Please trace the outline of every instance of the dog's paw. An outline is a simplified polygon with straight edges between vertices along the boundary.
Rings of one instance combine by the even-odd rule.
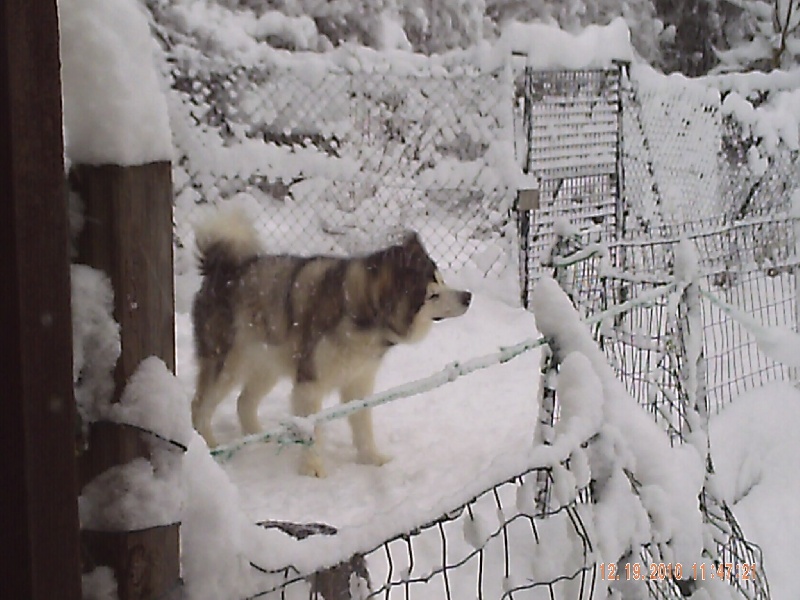
[[[392,460],[391,456],[382,453],[376,450],[369,452],[363,452],[358,454],[358,462],[362,464],[378,466],[382,466]]]
[[[299,470],[301,475],[310,477],[323,478],[327,477],[327,473],[321,459],[316,456],[307,456],[302,459]]]

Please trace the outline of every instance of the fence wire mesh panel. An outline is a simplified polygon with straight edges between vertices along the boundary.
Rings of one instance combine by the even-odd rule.
[[[586,252],[578,247],[577,237],[555,243],[554,255],[559,249],[572,254],[554,256],[555,276],[584,315],[593,315],[625,306],[597,323],[594,334],[619,378],[631,394],[664,430],[673,444],[686,443],[689,435],[703,427],[707,433],[709,411],[730,400],[734,381],[726,379],[723,386],[709,388],[707,372],[710,368],[705,356],[715,351],[709,345],[708,328],[741,329],[740,325],[730,317],[709,319],[707,303],[699,303],[699,285],[706,289],[715,281],[714,265],[725,264],[710,257],[711,253],[702,254],[700,278],[683,290],[674,287],[676,247],[683,238],[672,233],[673,237],[654,241],[616,242],[603,251]],[[706,459],[706,481],[699,499],[708,534],[706,553],[715,568],[727,569],[729,565],[751,564],[758,577],[747,578],[725,577],[741,596],[750,599],[769,599],[769,591],[760,548],[747,540],[728,504],[714,496],[709,487],[714,474],[712,455],[714,449],[709,447]],[[694,592],[691,583],[670,579],[648,582],[648,591],[652,598],[681,598]],[[753,378],[760,378],[759,384],[769,381],[771,375],[786,376],[785,367],[773,364],[777,373],[761,370],[756,366],[744,366]],[[641,559],[644,567],[661,562],[652,556],[652,549],[643,548]],[[712,237],[735,232],[735,227],[705,234]],[[701,236],[691,240],[701,249],[708,240]],[[785,312],[783,321],[794,321],[793,310]],[[743,359],[748,356],[741,344],[738,348]],[[788,219],[787,229],[794,230],[794,220]],[[643,297],[649,297],[648,302],[632,302]],[[612,265],[626,265],[625,272]],[[723,243],[716,239],[710,247]],[[699,324],[701,331],[692,331]],[[587,281],[600,283],[585,285]]]
[[[721,566],[723,573],[739,570],[739,577],[726,577],[743,598],[770,600],[770,595],[768,582],[764,568],[763,553],[759,546],[747,540],[732,511],[726,502],[719,500],[705,488],[700,498],[701,506],[706,522],[714,528],[718,552],[714,559],[714,564]],[[748,576],[741,576],[744,571]]]
[[[582,260],[563,260],[555,275],[585,315],[590,315],[640,296],[672,280],[676,249],[682,239],[690,240],[696,251],[702,288],[724,303],[701,302],[707,397],[711,409],[716,413],[739,394],[773,381],[790,379],[795,372],[759,346],[759,329],[765,328],[797,329],[800,306],[797,272],[800,267],[797,236],[800,226],[799,220],[786,214],[767,217],[755,217],[732,223],[720,219],[654,228],[650,239],[618,241],[587,257],[575,249],[579,242],[559,242],[554,248],[569,249]],[[597,337],[617,372],[632,394],[651,412],[667,419],[669,432],[682,437],[680,412],[675,405],[680,357],[673,350],[675,334],[669,330],[674,307],[669,298],[661,298],[643,306],[638,306],[602,323],[598,328]],[[753,319],[752,325],[731,317],[731,308]]]
[[[683,85],[644,73],[642,69],[633,68],[630,77],[625,76],[622,83],[623,131],[622,159],[624,172],[623,198],[626,215],[623,231],[630,237],[649,235],[651,228],[660,224],[681,224],[725,214],[719,160],[722,135],[720,101],[717,93],[705,85],[688,81]]]
[[[469,264],[487,275],[504,269],[513,253],[515,232],[509,216],[515,193],[508,165],[514,161],[513,87],[508,66],[484,71],[466,66],[405,69],[391,67],[348,70],[336,64],[321,64],[302,69],[281,64],[243,67],[186,46],[165,32],[172,89],[171,100],[178,154],[176,173],[176,216],[179,247],[191,244],[190,222],[197,219],[199,206],[236,200],[255,221],[270,251],[300,254],[324,253],[351,254],[372,250],[399,229],[416,229],[440,267],[457,269]]]
[[[569,219],[572,224],[599,239],[614,239],[619,222],[618,206],[620,179],[618,170],[621,127],[620,69],[573,71],[543,71],[527,68],[525,74],[525,101],[524,114],[527,143],[526,170],[539,178],[539,207],[520,212],[524,259],[523,264],[523,298],[527,298],[530,286],[555,239],[554,233],[558,219]]]
[[[723,118],[720,154],[721,188],[724,209],[723,213],[734,220],[759,215],[780,214],[790,211],[792,207],[792,195],[800,186],[800,151],[791,149],[783,144],[774,147],[752,132],[747,131],[729,115]]]
[[[534,469],[496,486],[438,519],[388,541],[339,568],[348,574],[341,583],[349,595],[335,595],[331,592],[330,598],[439,598],[451,600],[466,598],[507,599],[520,598],[566,598],[580,600],[593,598],[598,576],[593,546],[584,515],[589,499],[589,490],[582,490],[574,500],[564,504],[551,505],[544,512],[535,508],[542,481],[552,482],[552,470]],[[291,567],[271,574],[254,560],[250,565],[264,576],[264,589],[251,598],[306,598],[327,600],[328,596],[317,575],[304,576]],[[554,561],[550,558],[554,544],[563,549],[560,560]],[[335,530],[326,532],[315,527],[311,535],[335,535]]]

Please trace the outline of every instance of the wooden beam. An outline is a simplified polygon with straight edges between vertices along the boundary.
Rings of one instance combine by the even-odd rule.
[[[101,165],[97,166],[75,165],[70,174],[70,182],[84,203],[85,224],[78,241],[78,261],[103,271],[109,276],[114,292],[114,317],[120,325],[121,353],[115,372],[115,400],[119,399],[127,381],[146,357],[158,355],[174,373],[175,366],[173,258],[172,253],[172,199],[171,166],[168,161],[134,166]],[[163,599],[176,590],[180,580],[179,553],[179,524],[167,524],[141,531],[83,532],[82,538],[91,564],[109,566],[115,571],[120,600]],[[149,448],[138,430],[114,423],[96,423],[91,426],[87,451],[80,456],[81,485],[113,466],[125,464],[138,457],[149,458]]]
[[[175,527],[166,527],[161,526],[127,533],[84,531],[83,538],[87,547],[104,558],[109,565],[118,566],[127,577],[118,583],[118,598],[150,598],[162,600],[169,600],[177,595],[175,574],[179,572],[179,529]]]
[[[72,384],[72,346],[67,206],[65,202],[58,25],[56,1],[6,0],[0,3],[0,253],[0,346],[3,356],[0,366],[3,414],[0,424],[1,485],[0,503],[3,509],[3,546],[6,550],[0,568],[4,598],[79,600],[81,594],[75,453],[75,409]]]
[[[173,256],[172,251],[172,199],[171,166],[168,161],[125,167],[114,165],[87,166],[77,164],[70,173],[71,184],[81,197],[85,211],[85,224],[78,242],[78,261],[102,270],[110,277],[115,299],[114,315],[121,328],[122,351],[115,375],[118,395],[143,358],[159,356],[173,372],[175,368]]]

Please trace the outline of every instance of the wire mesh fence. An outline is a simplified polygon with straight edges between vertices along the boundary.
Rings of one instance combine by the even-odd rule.
[[[798,329],[798,224],[793,208],[800,184],[796,151],[784,146],[774,147],[721,113],[719,94],[699,86],[658,86],[646,81],[630,81],[622,71],[621,178],[623,184],[616,213],[619,219],[613,233],[598,236],[591,224],[578,219],[576,228],[548,226],[554,240],[551,251],[529,251],[543,258],[537,268],[551,270],[582,313],[588,317],[612,306],[625,306],[631,299],[652,296],[652,302],[634,304],[597,324],[594,334],[621,380],[676,444],[684,442],[707,418],[743,392],[775,380],[790,379],[795,373],[760,347],[752,326],[730,316],[736,309],[763,328]],[[714,542],[705,550],[715,566],[751,564],[751,577],[727,578],[738,593],[747,598],[769,598],[760,549],[746,539],[729,506],[714,496],[705,486],[699,502]],[[675,280],[675,275],[694,278],[689,290],[696,287],[721,299],[716,303],[697,301],[693,310],[684,297],[652,294]],[[661,588],[650,586],[651,597],[679,597],[687,592],[676,581]],[[680,249],[688,240],[698,261],[696,273],[688,272]],[[707,481],[713,478],[713,463],[710,452],[707,458]],[[575,220],[569,209],[557,209],[558,214]],[[690,353],[692,335],[700,342]]]
[[[718,94],[704,84],[687,81],[681,85],[670,79],[651,76],[633,68],[623,77],[622,110],[623,114],[621,158],[624,175],[624,188],[621,197],[626,217],[620,231],[626,237],[639,237],[649,235],[652,228],[664,224],[682,224],[724,215],[723,178],[720,166],[720,147],[722,114]]]
[[[569,220],[571,224],[599,240],[614,239],[620,224],[619,203],[620,192],[619,151],[622,132],[620,79],[622,71],[622,66],[612,69],[573,71],[540,71],[527,68],[524,77],[524,127],[526,138],[525,169],[539,179],[538,205],[518,212],[518,225],[523,258],[521,262],[523,298],[526,305],[532,283],[553,244],[558,221]]]
[[[296,569],[288,568],[279,573],[271,573],[253,561],[250,565],[263,576],[263,589],[250,598],[267,597],[325,599],[350,597],[361,598],[499,598],[532,597],[589,599],[593,597],[598,575],[590,532],[583,515],[590,491],[584,488],[574,500],[561,504],[555,503],[543,511],[536,509],[536,498],[541,480],[552,484],[552,471],[548,469],[533,469],[496,486],[434,521],[391,539],[331,570],[303,576]],[[544,560],[554,544],[559,544],[564,551],[560,561]],[[314,527],[307,535],[335,535],[337,530]],[[293,525],[292,535],[298,535]]]
[[[244,67],[217,56],[208,56],[163,31],[170,71],[172,112],[178,153],[176,213],[178,244],[191,243],[189,230],[181,225],[196,219],[199,207],[235,200],[252,216],[270,251],[300,254],[321,253],[353,254],[369,250],[397,229],[416,229],[436,261],[444,268],[474,267],[486,274],[504,269],[513,253],[513,226],[508,219],[515,192],[508,166],[514,163],[513,88],[508,68],[482,69],[467,66],[397,65],[392,62],[345,67],[318,57],[302,68],[281,63]]]
[[[619,70],[583,72],[526,72],[528,166],[541,180],[540,208],[523,215],[521,242],[524,249],[523,298],[540,273],[555,266],[549,252],[586,259],[581,253],[595,252],[591,260],[575,260],[570,268],[556,269],[561,283],[586,315],[623,302],[669,280],[675,264],[675,249],[683,238],[693,241],[706,288],[719,294],[724,302],[752,316],[765,327],[779,326],[797,329],[797,225],[792,216],[792,200],[800,191],[800,153],[785,145],[771,143],[721,110],[721,94],[703,83],[687,81],[681,84],[620,66]],[[674,369],[661,341],[667,337],[666,303],[637,309],[600,329],[597,337],[636,397],[653,411],[659,402],[667,402],[665,376]],[[704,303],[703,325],[709,401],[715,410],[744,391],[791,375],[790,370],[760,351],[753,336],[720,309]],[[544,141],[551,130],[562,136],[578,130],[582,144],[572,151],[575,161],[558,158],[574,168],[568,173],[554,167],[549,153],[560,156]],[[571,181],[592,181],[598,169],[605,171],[609,194],[558,197]],[[604,109],[596,120],[588,117],[584,107],[592,96]],[[597,129],[602,127],[602,146],[593,146]],[[616,171],[600,157],[617,157]],[[555,225],[560,218],[571,221],[571,229]],[[618,121],[611,119],[615,106],[620,111]]]
[[[617,306],[615,314],[599,321],[593,333],[619,378],[631,394],[664,430],[673,444],[687,443],[692,433],[707,432],[710,412],[729,402],[738,380],[709,378],[708,371],[716,365],[706,356],[731,355],[735,352],[744,360],[741,346],[719,350],[710,345],[707,331],[721,328],[741,330],[731,318],[709,320],[707,303],[700,304],[698,286],[706,286],[714,279],[712,270],[672,292],[658,293],[659,289],[668,290],[675,282],[675,263],[679,238],[646,242],[621,242],[599,251],[585,253],[578,249],[577,235],[555,246],[573,255],[552,257],[556,278],[584,314],[593,315]],[[746,539],[730,507],[710,491],[714,471],[711,446],[706,454],[706,481],[700,496],[700,507],[712,541],[704,550],[713,567],[745,564],[757,576],[724,578],[746,599],[766,599],[770,597],[760,548]],[[669,578],[659,582],[647,582],[652,598],[680,598],[693,591],[692,584]],[[762,385],[774,377],[789,375],[781,365],[773,364],[774,372],[747,365],[739,365]],[[642,558],[644,565],[656,563],[651,549],[644,548]],[[631,298],[651,298],[650,302],[631,302]],[[629,268],[623,272],[612,265],[624,264]]]

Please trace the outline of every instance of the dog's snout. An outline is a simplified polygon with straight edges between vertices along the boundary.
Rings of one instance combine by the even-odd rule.
[[[467,307],[471,304],[472,295],[471,293],[467,291],[463,291],[460,295],[460,299],[463,306]]]

